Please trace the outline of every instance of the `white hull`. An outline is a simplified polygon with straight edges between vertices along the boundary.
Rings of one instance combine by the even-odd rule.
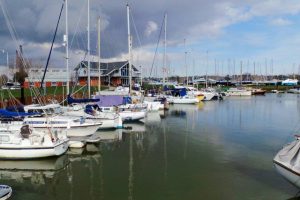
[[[227,94],[229,96],[251,96],[252,94],[252,92],[250,91],[228,91]]]
[[[121,118],[117,115],[113,113],[105,113],[97,111],[96,110],[94,115],[89,115],[85,113],[83,109],[79,109],[79,110],[71,110],[66,111],[65,116],[70,115],[70,116],[85,117],[94,121],[100,122],[103,124],[98,128],[101,129],[109,129],[118,128],[122,128],[122,122]]]
[[[95,123],[95,125],[79,126],[74,127],[74,126],[69,129],[67,129],[67,136],[70,137],[83,137],[93,135],[101,126],[101,124],[99,124]]]
[[[0,185],[0,200],[5,200],[9,198],[11,196],[12,192],[12,188],[10,186],[4,185]]]
[[[49,146],[33,145],[23,146],[12,144],[1,144],[0,147],[0,158],[5,159],[28,159],[41,158],[54,156],[58,156],[64,154],[68,148],[68,140],[66,139],[67,140],[60,141],[56,143],[53,145]]]
[[[280,174],[287,180],[291,183],[299,188],[300,188],[300,174],[286,167],[285,166],[278,163],[274,163],[275,167],[275,168],[279,174]]]
[[[300,155],[299,151],[300,147],[300,142],[299,137],[298,139],[287,145],[280,150],[276,155],[273,160],[276,169],[283,177],[296,186],[300,188]]]
[[[135,121],[139,120],[144,119],[146,115],[146,111],[123,111],[118,114],[121,116],[121,117],[123,121]]]
[[[156,102],[144,101],[145,104],[147,104],[147,111],[151,111],[149,112],[153,111],[157,111],[162,108],[163,110],[164,106],[164,105],[159,102]]]
[[[202,92],[203,96],[204,94],[204,99],[202,100],[207,101],[209,101],[213,99],[213,98],[216,94],[215,93],[207,92]]]
[[[195,98],[174,98],[173,101],[174,104],[192,104],[199,103],[199,100]]]

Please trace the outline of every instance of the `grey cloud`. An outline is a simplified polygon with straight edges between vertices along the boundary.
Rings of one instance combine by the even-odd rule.
[[[222,29],[232,24],[249,19],[253,15],[263,15],[263,11],[268,11],[268,16],[274,10],[279,10],[274,5],[262,4],[259,0],[251,1],[229,0],[225,2],[221,0],[187,0],[183,1],[165,0],[153,0],[149,1],[143,0],[133,0],[129,2],[132,8],[132,12],[134,21],[141,40],[142,45],[155,45],[163,18],[164,12],[168,12],[168,35],[169,45],[182,45],[183,38],[187,38],[192,42],[207,37],[217,36],[222,33]],[[24,42],[24,49],[29,57],[41,60],[46,59],[49,50],[36,47],[37,49],[30,47],[26,48],[26,44],[51,42],[62,0],[2,0],[5,4],[21,40]],[[91,52],[96,52],[97,37],[96,28],[96,24],[97,16],[101,16],[103,23],[101,36],[102,38],[101,55],[106,58],[115,57],[127,52],[127,35],[126,12],[125,1],[115,0],[91,0]],[[86,10],[87,4],[87,0],[69,0],[69,41],[75,32],[79,20],[78,30],[72,47],[73,51],[86,49],[86,38],[87,14]],[[12,42],[6,27],[2,26],[0,29],[0,41],[3,47],[9,49],[11,55],[14,51],[15,47]],[[56,48],[51,62],[55,65],[55,62],[61,64],[65,63],[61,55],[65,50],[62,48]],[[153,21],[158,25],[158,29],[148,37],[144,37],[145,30],[149,21]],[[56,42],[58,46],[61,44],[65,28],[64,11],[59,29]],[[134,40],[134,46],[139,46],[134,28],[132,28]],[[4,25],[4,19],[2,14],[0,14],[0,23]],[[290,9],[292,13],[298,12],[298,6],[294,6],[297,8]],[[282,5],[281,1],[277,0],[275,5]]]

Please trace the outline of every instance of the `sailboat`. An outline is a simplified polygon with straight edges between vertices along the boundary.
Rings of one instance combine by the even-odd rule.
[[[278,173],[280,174],[287,180],[297,187],[300,188],[300,151],[299,153],[300,145],[300,136],[296,136],[296,140],[288,144],[281,149],[275,156],[273,160],[273,162]]]

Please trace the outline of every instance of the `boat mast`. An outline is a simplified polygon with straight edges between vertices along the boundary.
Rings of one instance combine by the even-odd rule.
[[[187,58],[186,44],[186,39],[184,39],[184,43],[185,53],[185,61],[186,75],[186,84],[188,87],[188,80],[187,67],[186,56]]]
[[[166,61],[166,50],[167,46],[166,46],[167,44],[166,43],[167,31],[166,33],[167,29],[167,13],[165,13],[164,22],[164,59],[163,63],[164,61],[163,66],[163,86],[165,86],[165,75],[167,70]]]
[[[101,58],[100,43],[100,29],[101,31],[100,26],[100,15],[98,18],[98,91],[100,95],[101,85]]]
[[[66,92],[67,90],[67,95],[69,95],[69,81],[70,83],[69,78],[70,80],[69,75],[69,56],[68,39],[68,0],[65,0],[65,7],[66,5],[65,14],[66,19],[65,21],[66,25],[65,30],[65,35],[64,39],[66,51],[66,65],[67,79],[66,88],[67,86],[66,90],[67,88]]]
[[[241,66],[240,67],[240,75],[241,83],[240,81],[242,87],[243,76],[242,78],[242,66],[243,64],[241,60],[241,64],[240,62]]]
[[[88,0],[88,11],[87,26],[87,39],[88,37],[87,42],[87,54],[88,52],[87,58],[88,64],[88,68],[87,72],[88,72],[88,98],[90,98],[91,92],[90,77],[90,1]]]
[[[132,76],[131,71],[132,73],[131,58],[131,52],[132,42],[130,30],[130,21],[129,14],[130,10],[128,2],[127,1],[127,6],[126,4],[127,10],[127,23],[128,39],[128,61],[129,69],[128,67],[129,73],[128,71],[129,77],[129,93],[131,96],[132,88]]]

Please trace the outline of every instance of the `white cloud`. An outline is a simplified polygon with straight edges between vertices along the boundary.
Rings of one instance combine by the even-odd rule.
[[[149,37],[150,35],[158,30],[158,26],[157,23],[156,23],[153,21],[148,21],[146,27],[145,31],[144,32],[145,36]]]
[[[275,18],[277,19],[273,19],[269,22],[273,25],[278,26],[285,26],[293,24],[292,21],[286,19],[280,18]]]

